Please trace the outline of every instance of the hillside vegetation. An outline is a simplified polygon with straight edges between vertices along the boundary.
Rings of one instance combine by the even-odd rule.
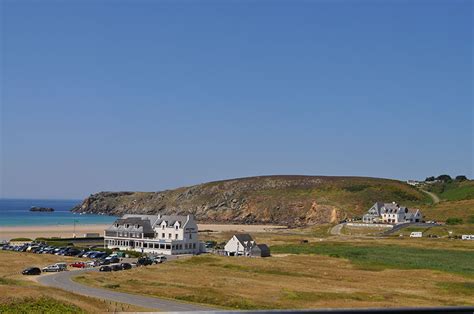
[[[101,192],[90,196],[80,205],[74,208],[74,212],[102,213],[114,215],[129,213],[151,214],[160,212],[166,214],[194,214],[200,222],[279,224],[293,226],[301,226],[322,223],[332,223],[346,217],[361,216],[375,201],[396,202],[406,205],[414,205],[427,204],[431,202],[428,196],[419,190],[400,181],[385,179],[356,177],[292,176],[263,176],[213,182],[159,192]]]
[[[464,223],[474,223],[474,180],[469,180],[461,182],[454,181],[442,183],[442,182],[425,187],[425,189],[439,196],[441,202],[434,205],[427,205],[421,206],[426,219],[431,220],[431,219],[445,221],[449,218],[461,218]]]

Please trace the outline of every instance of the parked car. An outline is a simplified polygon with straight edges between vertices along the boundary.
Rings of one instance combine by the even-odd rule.
[[[69,266],[76,268],[84,268],[86,267],[86,263],[81,261],[79,262],[75,262],[70,264]]]
[[[158,256],[155,256],[151,258],[153,262],[154,263],[156,264],[166,262],[167,260],[166,256],[162,255]]]
[[[99,269],[99,271],[104,272],[108,272],[112,271],[112,268],[110,266],[104,265],[105,266],[101,266]]]
[[[102,259],[98,260],[100,266],[105,265],[110,265],[111,263],[111,261],[106,259]]]
[[[151,258],[145,257],[140,257],[137,262],[137,265],[140,266],[144,266],[151,265],[153,264],[153,260]]]
[[[41,269],[37,267],[31,267],[24,269],[22,272],[23,275],[40,275],[41,273]]]
[[[110,267],[112,270],[113,271],[119,271],[123,270],[123,268],[121,264],[112,264],[114,265],[110,265]]]
[[[98,263],[95,261],[90,261],[85,263],[86,267],[93,267],[98,266]]]
[[[111,256],[113,257],[108,257],[104,259],[110,261],[110,263],[118,263],[120,262],[120,258],[119,258],[116,256]]]
[[[132,265],[129,263],[121,263],[121,265],[123,269],[123,270],[127,270],[132,268]]]
[[[44,267],[42,270],[42,272],[59,272],[63,270],[60,266],[56,265],[51,265]]]

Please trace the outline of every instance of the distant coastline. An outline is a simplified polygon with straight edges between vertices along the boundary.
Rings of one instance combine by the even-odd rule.
[[[46,226],[50,227],[67,226],[98,225],[111,224],[117,217],[104,215],[90,214],[86,214],[72,213],[70,210],[80,202],[79,200],[56,200],[34,199],[0,199],[0,228],[5,227],[11,227]],[[30,211],[31,207],[44,208],[51,208],[55,210],[51,212]]]

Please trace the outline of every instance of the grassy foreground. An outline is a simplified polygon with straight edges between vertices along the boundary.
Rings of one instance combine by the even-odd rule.
[[[74,280],[89,285],[119,291],[170,298],[236,309],[264,309],[336,307],[389,307],[398,306],[473,305],[474,281],[473,276],[429,270],[401,269],[373,269],[354,264],[349,259],[318,255],[290,255],[283,254],[265,259],[228,257],[205,255],[129,271],[109,274],[95,272],[82,274]],[[423,259],[430,259],[434,256],[424,256]],[[468,266],[463,272],[471,270]]]

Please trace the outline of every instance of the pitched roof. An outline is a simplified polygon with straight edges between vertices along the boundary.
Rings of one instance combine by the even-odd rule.
[[[252,237],[248,234],[236,234],[234,235],[237,239],[237,240],[243,244],[244,244],[244,242],[254,241]]]
[[[116,220],[111,226],[106,229],[108,231],[130,231],[148,233],[153,233],[154,231],[151,225],[150,220],[146,217],[139,217],[139,215],[131,216],[125,215],[125,216]]]

